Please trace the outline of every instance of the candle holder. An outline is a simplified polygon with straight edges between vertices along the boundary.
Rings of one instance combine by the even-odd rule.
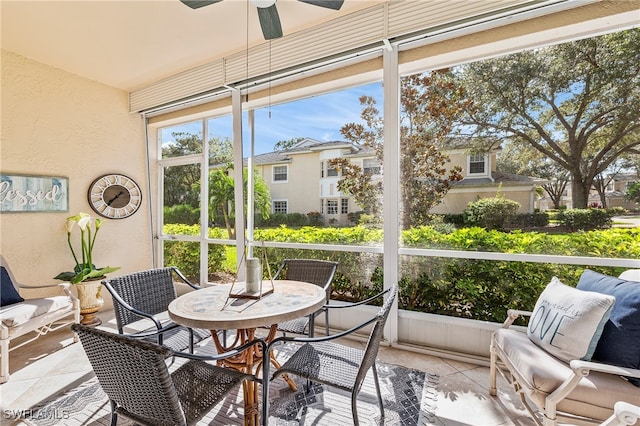
[[[246,248],[238,265],[236,276],[230,290],[229,297],[236,298],[259,299],[269,294],[273,293],[274,289],[273,279],[267,257],[266,250],[262,241],[262,254],[261,258],[251,258],[247,257]],[[246,269],[244,287],[244,291],[234,292],[234,287],[242,282],[237,281],[237,277],[243,265]],[[270,288],[265,288],[264,284],[262,265],[266,264],[270,283]]]

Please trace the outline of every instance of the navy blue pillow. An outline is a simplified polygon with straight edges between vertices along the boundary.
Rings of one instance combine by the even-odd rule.
[[[4,306],[13,304],[18,303],[25,300],[20,296],[15,288],[5,267],[1,267],[0,276],[1,287],[0,298],[0,306]]]
[[[605,325],[601,336],[593,355],[592,360],[629,368],[640,369],[640,282],[628,281],[589,270],[585,270],[581,276],[577,286],[578,289],[597,292],[615,296],[616,300],[609,319]],[[630,382],[636,386],[640,387],[640,378],[629,378]]]

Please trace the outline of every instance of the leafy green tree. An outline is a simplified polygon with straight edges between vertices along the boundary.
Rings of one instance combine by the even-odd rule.
[[[221,138],[217,137],[209,137],[209,165],[226,164],[224,163],[233,162],[233,145],[232,140],[228,137]]]
[[[568,171],[564,169],[561,165],[545,157],[538,151],[529,145],[511,143],[507,143],[503,148],[497,160],[497,169],[504,172],[522,175],[534,176],[545,180],[540,186],[549,197],[557,210],[560,208],[562,199],[566,189],[570,182],[570,176]]]
[[[210,217],[215,217],[220,214],[223,218],[229,239],[235,238],[235,228],[231,225],[235,218],[234,201],[235,181],[233,178],[233,165],[229,163],[224,167],[216,168],[211,170],[209,174],[210,213]],[[254,201],[255,213],[263,219],[267,219],[270,214],[271,201],[268,187],[261,176],[257,172],[254,175]],[[246,209],[247,203],[247,193],[248,171],[245,167],[243,171],[244,189],[245,197],[244,204]]]
[[[167,167],[164,172],[164,206],[171,206],[185,204],[195,208],[199,207],[200,175],[200,164],[188,164],[184,165]],[[172,133],[174,142],[163,147],[162,152],[163,158],[173,158],[202,152],[202,139],[201,135],[179,132]],[[228,137],[224,138],[209,137],[209,165],[224,164],[233,160],[232,142]]]
[[[439,203],[449,190],[451,183],[461,179],[460,168],[456,166],[447,171],[446,165],[450,160],[442,149],[443,141],[451,136],[451,123],[454,118],[468,102],[463,99],[463,90],[459,87],[455,87],[443,78],[449,71],[439,71],[405,77],[401,82],[401,124],[400,147],[401,151],[400,170],[402,213],[401,223],[404,229],[423,224],[429,220],[430,210]],[[369,96],[361,96],[360,101],[362,106],[361,117],[365,124],[349,123],[341,128],[341,132],[348,141],[372,149],[380,163],[382,163],[383,139],[383,119],[374,99]],[[372,176],[368,175],[357,165],[349,165],[343,160],[331,160],[332,164],[342,169],[342,177],[338,184],[339,190],[352,194],[359,205],[369,213],[379,214],[382,187],[379,181],[374,181]]]
[[[473,128],[479,134],[492,135],[511,139],[512,143],[528,144],[570,173],[574,208],[586,208],[595,177],[604,171],[620,156],[640,151],[640,28],[620,32],[463,65],[455,70],[457,84],[465,87],[473,104],[460,119],[459,125]]]
[[[199,197],[200,165],[196,164],[186,164],[188,165],[171,166],[164,169],[164,206],[171,206],[181,204],[189,205],[195,208],[199,206]],[[162,153],[163,158],[168,158],[177,157],[202,152],[202,139],[200,135],[178,132],[172,134],[174,139],[173,143],[163,146]]]
[[[290,138],[292,139],[278,141],[274,146],[274,151],[281,151],[286,150],[291,148],[305,139],[304,137],[297,137],[295,138]]]
[[[631,201],[633,201],[637,203],[640,203],[640,182],[636,182],[638,183],[631,184],[627,189],[625,195],[625,199]]]

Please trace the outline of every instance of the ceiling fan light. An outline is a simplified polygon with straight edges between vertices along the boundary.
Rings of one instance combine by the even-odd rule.
[[[272,6],[275,4],[276,0],[251,0],[251,1],[256,7],[261,8],[267,8]]]

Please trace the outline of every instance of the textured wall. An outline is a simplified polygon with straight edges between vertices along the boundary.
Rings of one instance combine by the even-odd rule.
[[[100,175],[113,172],[123,173],[136,180],[143,190],[143,203],[139,211],[131,217],[123,220],[107,220],[100,231],[94,252],[94,262],[99,266],[122,266],[118,274],[148,268],[151,263],[147,184],[143,128],[140,116],[128,113],[127,93],[2,50],[1,124],[0,169],[1,173],[36,175],[65,176],[69,178],[69,212],[57,213],[13,213],[0,215],[0,251],[8,261],[17,279],[28,285],[55,283],[52,277],[73,267],[73,260],[66,242],[65,218],[80,211],[93,213],[87,201],[87,190],[92,181]]]

